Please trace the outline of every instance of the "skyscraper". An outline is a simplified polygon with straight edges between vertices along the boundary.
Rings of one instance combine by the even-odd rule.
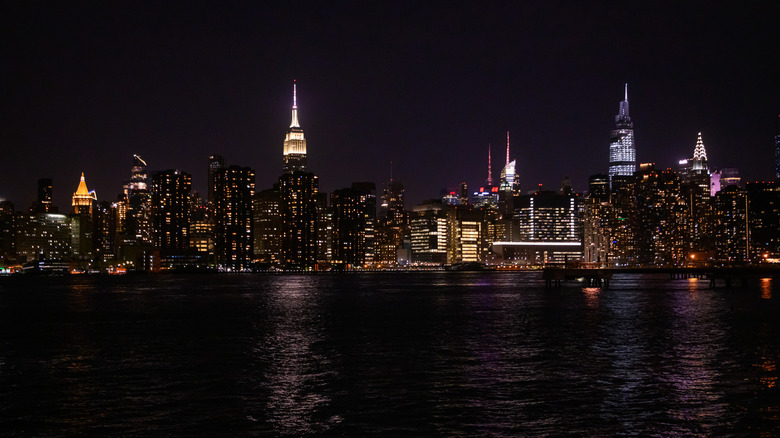
[[[216,260],[219,268],[226,271],[238,272],[248,270],[253,257],[252,210],[252,200],[254,195],[255,179],[255,173],[251,168],[232,165],[228,167],[221,167],[215,173],[215,201],[216,221],[214,233]]]
[[[287,268],[311,269],[315,266],[317,259],[317,196],[319,188],[318,178],[313,173],[298,171],[281,175],[280,181],[282,232],[282,262]]]
[[[78,184],[77,190],[72,197],[72,201],[73,213],[78,214],[87,214],[91,215],[93,210],[93,205],[96,201],[96,196],[95,191],[89,191],[86,184],[84,174],[82,173],[79,185]]]
[[[285,137],[283,151],[283,163],[284,173],[289,173],[297,171],[305,172],[307,167],[307,155],[306,142],[303,131],[299,124],[298,118],[297,101],[297,85],[294,80],[294,87],[291,123]]]
[[[212,208],[215,203],[214,192],[214,175],[216,171],[220,168],[224,166],[224,158],[220,155],[214,155],[209,156],[208,169],[208,176],[207,199],[210,208]]]
[[[609,166],[610,188],[613,184],[613,180],[615,176],[631,176],[636,170],[636,152],[634,139],[633,124],[629,115],[629,105],[627,93],[627,83],[625,89],[624,100],[620,102],[618,115],[615,118],[615,128],[611,133],[609,153]]]
[[[57,213],[57,209],[53,204],[52,200],[53,186],[52,178],[40,178],[38,182],[37,200],[32,209],[34,213]]]
[[[183,252],[188,246],[188,239],[190,207],[191,176],[187,173],[172,169],[154,174],[152,180],[151,201],[153,216],[154,244],[165,256]]]
[[[283,174],[280,178],[280,193],[281,197],[280,210],[282,221],[282,262],[287,268],[313,269],[317,260],[317,200],[319,185],[317,176],[307,171],[306,141],[298,120],[297,97],[297,87],[294,82],[293,102],[290,127],[287,131],[283,145]]]

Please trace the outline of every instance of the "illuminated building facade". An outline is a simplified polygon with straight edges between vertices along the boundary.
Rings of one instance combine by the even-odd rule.
[[[317,199],[319,188],[318,177],[312,173],[297,171],[281,175],[279,184],[281,199],[282,239],[282,263],[286,268],[309,270],[315,267],[317,260],[317,241],[318,237],[317,216]]]
[[[466,205],[445,206],[447,222],[447,263],[452,264],[481,262],[485,261],[489,248],[489,243],[487,239],[487,227],[485,221],[485,210],[472,208]]]
[[[585,262],[606,264],[608,260],[609,249],[610,245],[612,207],[610,203],[609,182],[609,175],[597,174],[589,177],[589,191],[583,207],[583,256]]]
[[[690,234],[688,212],[684,197],[681,194],[681,181],[676,172],[669,170],[659,171],[649,164],[643,164],[638,172],[635,196],[636,207],[635,226],[635,252],[637,263],[648,266],[679,266],[686,263],[686,249],[685,242]]]
[[[333,210],[328,204],[328,194],[323,192],[318,192],[316,196],[317,204],[317,262],[325,264],[332,260],[333,248]]]
[[[634,138],[633,125],[629,113],[629,105],[627,93],[627,85],[626,83],[625,90],[624,100],[620,102],[619,111],[615,118],[615,129],[611,132],[609,152],[609,168],[610,186],[614,188],[613,181],[615,176],[631,176],[636,170],[636,152]]]
[[[69,258],[72,254],[72,248],[71,223],[68,216],[60,214],[17,215],[16,244],[16,251],[21,261],[32,261],[40,258],[58,260]]]
[[[376,251],[377,255],[377,262],[381,264],[393,266],[398,263],[398,251],[402,248],[405,236],[409,233],[408,213],[405,209],[404,198],[404,186],[402,182],[391,180],[385,186],[383,192],[379,218],[378,218]]]
[[[307,171],[307,149],[303,130],[299,123],[297,101],[297,84],[294,83],[291,122],[286,134],[283,145],[283,174],[279,180],[281,201],[280,208],[282,224],[282,264],[287,268],[308,270],[315,269],[318,256],[317,244],[318,240],[318,202],[319,182],[317,176]]]
[[[686,225],[686,230],[684,235],[686,255],[689,259],[696,260],[696,255],[701,260],[714,250],[712,231],[712,207],[711,198],[712,184],[710,172],[707,163],[707,155],[700,131],[697,138],[693,156],[690,160],[684,160],[691,164],[682,175],[681,195],[687,208]]]
[[[215,175],[216,171],[225,165],[224,158],[220,155],[216,154],[209,156],[208,160],[207,179],[208,177],[207,186],[207,199],[209,208],[213,208],[215,201]]]
[[[728,186],[720,190],[714,197],[714,227],[716,255],[717,260],[725,264],[747,262],[750,258],[750,251],[748,235],[749,231],[748,222],[748,193],[737,186]]]
[[[254,249],[254,253],[255,259],[259,262],[269,264],[277,264],[280,262],[282,234],[281,203],[281,195],[278,186],[258,192],[253,199]]]
[[[559,263],[582,259],[582,221],[579,198],[574,195],[566,195],[551,191],[539,191],[529,195],[521,195],[515,200],[511,221],[511,240],[493,243],[493,252],[506,260],[523,265],[536,265],[548,263]]]
[[[74,256],[83,259],[91,257],[94,248],[93,225],[93,212],[96,202],[96,195],[94,191],[89,191],[86,184],[83,172],[80,181],[76,191],[72,197],[72,213],[69,218],[71,231],[71,246]]]
[[[752,261],[757,262],[768,258],[773,259],[780,259],[780,210],[780,182],[776,181],[769,182],[750,182],[746,184],[746,191],[749,199],[748,214],[750,248],[749,255]]]
[[[189,246],[189,230],[191,187],[191,176],[187,173],[172,169],[157,173],[152,177],[151,197],[154,237],[154,245],[164,255],[170,255],[184,252]]]
[[[366,220],[368,207],[363,193],[353,187],[336,190],[331,194],[331,206],[333,214],[333,247],[332,262],[338,264],[342,264],[348,267],[363,267],[366,262]]]
[[[115,205],[108,201],[102,201],[96,205],[94,216],[93,231],[95,256],[95,260],[103,261],[110,260],[115,258],[115,243],[117,223],[117,214]]]
[[[291,123],[286,134],[283,146],[283,167],[284,173],[301,172],[305,172],[307,168],[307,156],[306,141],[303,130],[300,126],[298,119],[297,96],[297,84],[294,82],[292,114]]]
[[[252,203],[255,187],[255,173],[251,168],[232,165],[228,167],[222,167],[215,172],[215,210],[214,247],[217,266],[220,270],[230,272],[248,271],[253,258],[252,209]]]
[[[416,264],[429,265],[442,265],[447,262],[448,228],[446,211],[440,201],[433,201],[426,202],[413,208],[410,216],[411,250],[412,262]]]
[[[147,190],[147,185],[148,181],[147,176],[147,164],[139,155],[133,155],[133,165],[131,169],[131,178],[125,181],[124,187],[124,194],[129,197],[134,192],[143,191]]]
[[[133,155],[133,162],[130,179],[126,180],[123,186],[123,193],[117,202],[118,226],[119,231],[116,241],[117,258],[124,261],[135,264],[137,268],[144,264],[145,253],[152,250],[154,235],[152,217],[151,198],[148,186],[147,169],[147,164],[139,155]]]
[[[86,184],[84,174],[82,173],[80,181],[76,191],[72,197],[73,214],[85,214],[92,215],[93,205],[96,201],[96,195],[94,191],[89,191]]]

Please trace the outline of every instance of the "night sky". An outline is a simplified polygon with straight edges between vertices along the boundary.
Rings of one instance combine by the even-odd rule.
[[[0,195],[24,211],[34,201],[38,177],[54,178],[55,203],[66,213],[82,172],[100,200],[114,200],[130,172],[133,153],[144,157],[153,171],[175,168],[192,173],[194,189],[205,194],[207,157],[217,152],[229,163],[255,168],[258,191],[270,187],[281,174],[283,137],[290,122],[293,78],[298,80],[299,118],[307,139],[310,170],[320,176],[320,189],[329,192],[358,181],[386,182],[392,160],[395,179],[405,182],[409,207],[466,181],[474,192],[486,179],[488,142],[493,144],[493,177],[497,178],[505,159],[505,131],[511,131],[511,149],[524,191],[541,184],[556,190],[563,176],[570,176],[576,191],[586,191],[588,175],[607,172],[609,135],[627,81],[639,162],[653,161],[664,168],[692,155],[698,130],[702,132],[711,167],[737,167],[745,180],[770,179],[774,175],[773,139],[780,110],[780,2],[768,1],[722,7],[710,2],[679,4],[574,2],[397,2],[380,8],[369,2],[320,2],[315,6],[297,2],[118,2],[90,3],[8,0],[0,6],[2,105],[0,128]]]

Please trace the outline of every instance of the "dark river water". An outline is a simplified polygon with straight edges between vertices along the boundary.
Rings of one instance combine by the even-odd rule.
[[[335,275],[222,275],[30,278],[0,276],[0,435],[9,436],[251,436],[308,435],[331,436],[779,436],[780,279],[754,279],[745,287],[709,289],[709,281],[634,274],[614,277],[610,289],[586,288],[574,282],[557,289],[545,289],[539,272],[339,274]]]

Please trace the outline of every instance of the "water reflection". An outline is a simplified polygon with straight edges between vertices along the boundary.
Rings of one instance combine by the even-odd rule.
[[[772,295],[772,278],[763,278],[762,277],[760,286],[762,299],[771,299]]]
[[[694,293],[672,293],[670,297],[671,301],[671,323],[668,335],[671,349],[665,355],[661,379],[669,384],[671,390],[668,395],[674,399],[673,404],[678,408],[668,413],[671,417],[683,422],[710,422],[724,415],[725,405],[722,401],[723,394],[715,388],[721,377],[720,369],[725,366],[721,359],[728,355],[721,340],[725,335],[722,320],[725,306],[717,295]]]
[[[275,432],[284,435],[299,435],[309,433],[322,433],[341,420],[336,416],[327,416],[326,412],[332,401],[332,383],[338,376],[338,367],[334,362],[335,352],[322,346],[327,344],[321,309],[317,310],[320,296],[310,277],[281,277],[268,291],[268,308],[265,316],[270,317],[268,336],[261,341],[255,350],[259,361],[267,363],[265,375],[266,387],[269,392],[263,416],[272,424]]]

